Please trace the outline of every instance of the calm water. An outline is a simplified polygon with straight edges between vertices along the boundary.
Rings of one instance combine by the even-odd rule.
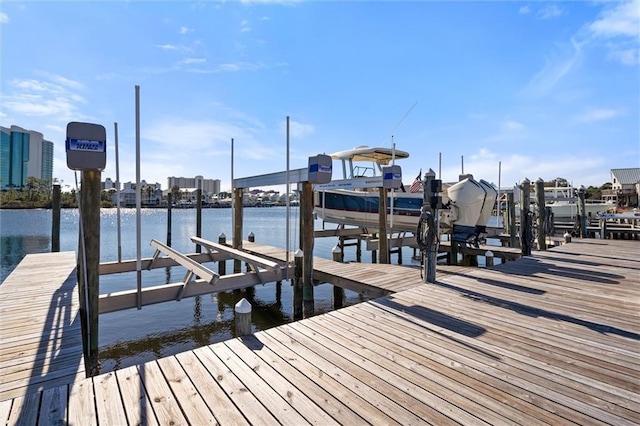
[[[107,371],[158,358],[233,337],[233,305],[244,296],[253,304],[253,326],[256,331],[290,322],[292,318],[292,290],[289,282],[284,281],[281,286],[270,283],[242,291],[214,294],[144,307],[139,311],[134,309],[102,315],[99,323],[102,370]],[[51,210],[0,210],[0,245],[2,264],[0,279],[4,280],[26,254],[48,252],[51,248]],[[286,248],[286,209],[282,207],[267,208],[249,208],[244,210],[244,238],[252,231],[257,242],[282,248]],[[196,234],[196,211],[192,209],[173,209],[172,214],[172,247],[183,253],[192,253],[196,248],[189,238]],[[167,211],[162,209],[144,209],[142,213],[142,257],[151,257],[155,251],[148,243],[153,239],[165,242],[167,231]],[[202,213],[202,237],[215,242],[222,232],[230,239],[232,235],[231,209],[204,209]],[[116,209],[101,209],[101,261],[117,261],[117,220]],[[135,209],[121,209],[122,260],[136,259]],[[61,212],[60,251],[76,251],[78,238],[78,211],[69,209]],[[182,267],[174,267],[143,271],[141,284],[146,287],[181,281],[186,273]],[[105,293],[136,288],[136,272],[100,276],[100,292]],[[316,312],[325,312],[331,309],[332,285],[320,284],[314,290]],[[331,250],[337,243],[337,238],[322,238],[315,241],[314,256],[331,258]],[[291,236],[290,249],[297,248],[299,220],[297,208],[292,208],[290,218]],[[362,301],[358,294],[346,291],[345,306]],[[355,248],[348,247],[345,254],[345,261],[355,260]],[[404,250],[403,264],[418,263],[410,258],[411,250]],[[363,261],[370,261],[367,253],[363,251]],[[316,230],[322,227],[322,221],[316,221]],[[207,264],[210,268],[217,270],[217,264]]]

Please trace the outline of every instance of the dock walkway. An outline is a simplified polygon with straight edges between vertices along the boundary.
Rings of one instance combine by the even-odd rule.
[[[27,255],[19,265],[0,286],[0,401],[45,389],[71,383],[78,378],[85,378],[78,300],[75,253],[70,252]]]
[[[411,287],[394,294],[286,325],[142,364],[0,403],[0,424],[67,422],[71,424],[352,424],[584,424],[636,425],[640,423],[640,273],[639,246],[636,241],[576,240],[572,243],[488,269],[456,269],[440,275],[436,284],[422,284],[416,268],[406,268],[414,274],[397,278]],[[334,265],[362,272],[371,264]]]

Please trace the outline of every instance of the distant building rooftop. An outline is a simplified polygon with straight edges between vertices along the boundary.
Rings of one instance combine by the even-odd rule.
[[[640,182],[640,168],[623,168],[619,169],[611,169],[611,174],[617,181],[617,183],[622,185],[629,184],[635,184]]]

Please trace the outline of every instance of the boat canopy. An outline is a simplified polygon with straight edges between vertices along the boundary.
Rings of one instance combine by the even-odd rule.
[[[359,146],[352,149],[337,152],[330,155],[332,159],[336,160],[351,161],[371,161],[382,165],[386,165],[390,163],[393,157],[394,153],[391,148],[381,148],[383,147],[374,148],[366,146]],[[399,150],[395,149],[395,159],[403,159],[409,157],[409,152]]]

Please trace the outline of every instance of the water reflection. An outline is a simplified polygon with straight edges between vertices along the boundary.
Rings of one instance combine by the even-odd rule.
[[[18,263],[29,253],[38,253],[50,251],[51,239],[46,236],[32,236],[28,235],[22,236],[5,236],[3,228],[3,234],[0,238],[1,268],[2,268],[0,278],[2,282],[13,270]]]

